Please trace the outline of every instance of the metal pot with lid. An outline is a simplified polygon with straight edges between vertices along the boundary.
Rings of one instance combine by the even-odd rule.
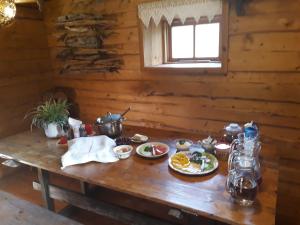
[[[111,138],[116,138],[120,136],[121,136],[123,128],[122,123],[122,122],[126,120],[124,117],[124,116],[131,108],[129,107],[124,113],[120,114],[113,114],[109,112],[104,116],[97,118],[96,123],[95,123],[99,130],[100,134],[106,135],[110,137]]]

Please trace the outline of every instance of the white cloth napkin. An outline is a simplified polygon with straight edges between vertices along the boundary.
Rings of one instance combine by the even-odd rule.
[[[115,162],[119,160],[115,155],[112,149],[116,146],[115,141],[110,138],[106,136],[96,136],[92,137],[82,137],[74,139],[68,142],[69,150],[61,157],[62,163],[62,169],[68,166],[72,165],[81,164],[93,161],[98,162],[106,163]]]

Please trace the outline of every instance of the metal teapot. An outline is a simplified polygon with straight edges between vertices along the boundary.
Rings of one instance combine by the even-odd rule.
[[[122,122],[126,120],[126,118],[124,118],[124,116],[131,108],[129,107],[126,111],[121,114],[113,114],[109,112],[104,116],[97,118],[95,125],[98,127],[100,134],[106,135],[111,138],[116,138],[122,135],[123,127]]]

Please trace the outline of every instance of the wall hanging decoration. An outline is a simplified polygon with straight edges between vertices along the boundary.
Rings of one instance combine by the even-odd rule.
[[[232,0],[228,1],[231,2],[229,3],[235,5],[236,14],[239,16],[245,16],[246,12],[245,7],[250,1],[251,3],[251,0]]]
[[[58,32],[58,41],[63,43],[63,47],[57,55],[57,58],[63,62],[63,66],[60,70],[60,74],[71,73],[79,73],[84,72],[84,73],[107,72],[117,72],[122,64],[122,60],[121,58],[114,49],[114,46],[105,45],[104,40],[110,36],[113,32],[116,22],[113,15],[88,13],[75,13],[58,17],[56,24]]]

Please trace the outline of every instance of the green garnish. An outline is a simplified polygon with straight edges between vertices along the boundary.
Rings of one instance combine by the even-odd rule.
[[[194,152],[192,155],[192,158],[191,156],[190,161],[201,165],[203,163],[203,159],[200,157],[202,157],[202,153],[198,152]]]
[[[150,146],[146,146],[144,149],[145,152],[152,152],[153,148]]]
[[[186,141],[184,140],[179,140],[179,144],[182,145],[184,145]]]
[[[214,165],[211,163],[206,163],[205,168],[205,170],[209,170],[214,168]]]

